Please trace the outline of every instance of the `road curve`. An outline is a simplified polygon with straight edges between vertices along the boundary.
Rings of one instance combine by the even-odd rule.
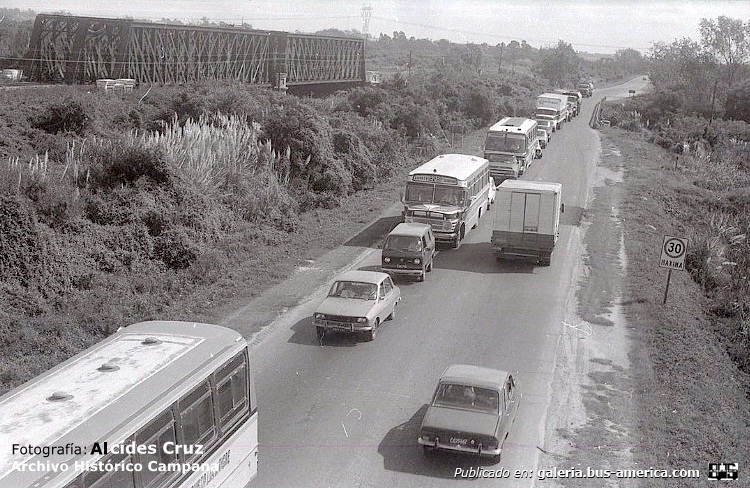
[[[516,469],[533,473],[538,467],[558,348],[566,308],[573,293],[572,275],[580,259],[580,218],[587,202],[600,149],[598,134],[586,125],[596,101],[605,95],[612,99],[646,83],[639,79],[617,87],[596,90],[594,97],[584,100],[582,114],[555,133],[541,160],[536,160],[522,179],[562,182],[565,208],[559,240],[550,267],[495,262],[489,243],[493,211],[487,212],[459,250],[442,250],[436,258],[435,268],[423,283],[397,280],[404,296],[395,319],[384,324],[374,342],[362,342],[344,337],[333,337],[320,347],[309,318],[323,297],[323,289],[313,293],[308,301],[280,317],[253,341],[252,351],[259,405],[260,452],[258,476],[252,486],[269,487],[435,487],[453,484],[457,468],[506,469],[503,479],[477,479],[474,486],[532,486],[534,476],[516,478]],[[495,464],[468,456],[438,455],[425,459],[416,441],[417,431],[437,379],[446,366],[453,363],[475,364],[514,372],[523,395],[516,422],[506,442],[501,462]],[[374,248],[352,267],[377,270],[380,253]]]

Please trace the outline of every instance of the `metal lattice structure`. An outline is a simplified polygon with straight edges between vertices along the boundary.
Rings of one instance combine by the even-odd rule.
[[[357,83],[366,81],[363,39],[294,34],[275,31],[262,31],[231,27],[209,27],[160,24],[128,20],[39,14],[36,18],[30,42],[27,66],[31,81],[48,82],[85,83],[103,79],[134,78],[138,83],[185,84],[216,80],[230,80],[283,87],[285,79],[287,86],[334,83]]]

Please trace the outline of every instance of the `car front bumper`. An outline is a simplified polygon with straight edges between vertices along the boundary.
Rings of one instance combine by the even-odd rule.
[[[330,321],[327,320],[313,319],[313,325],[317,327],[321,327],[327,330],[352,333],[370,331],[374,329],[369,323],[346,323]]]
[[[382,271],[390,275],[400,275],[417,276],[421,276],[424,272],[422,268],[415,269],[399,268],[385,267],[381,266]]]

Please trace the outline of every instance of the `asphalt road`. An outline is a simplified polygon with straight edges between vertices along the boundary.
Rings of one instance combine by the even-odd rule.
[[[517,479],[515,470],[537,471],[553,384],[553,374],[564,315],[572,290],[573,269],[579,264],[580,234],[578,225],[587,201],[600,148],[598,134],[586,125],[597,100],[606,95],[608,99],[627,96],[630,89],[642,90],[647,82],[639,78],[617,87],[595,90],[594,97],[584,100],[582,114],[554,134],[541,160],[537,160],[522,179],[562,182],[565,208],[559,240],[550,267],[495,262],[489,243],[493,211],[483,216],[477,229],[472,230],[459,250],[442,250],[435,259],[435,268],[423,283],[397,280],[403,296],[396,319],[385,323],[372,343],[341,336],[329,337],[324,346],[318,344],[310,316],[323,297],[320,289],[306,303],[278,318],[252,347],[259,401],[260,472],[253,485],[263,487],[436,487],[454,484],[456,468],[482,467],[493,470],[507,469],[504,479],[477,479],[472,486],[532,486],[535,476]],[[439,454],[426,459],[416,441],[419,425],[438,378],[446,366],[453,363],[475,364],[514,372],[523,395],[516,420],[498,464],[466,456]],[[372,249],[354,268],[377,269],[381,253]]]

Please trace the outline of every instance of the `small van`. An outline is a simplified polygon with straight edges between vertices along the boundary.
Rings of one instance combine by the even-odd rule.
[[[383,244],[381,262],[382,271],[391,275],[401,275],[414,276],[420,281],[424,281],[426,272],[432,271],[435,249],[435,238],[430,225],[422,223],[400,223],[389,233]]]

